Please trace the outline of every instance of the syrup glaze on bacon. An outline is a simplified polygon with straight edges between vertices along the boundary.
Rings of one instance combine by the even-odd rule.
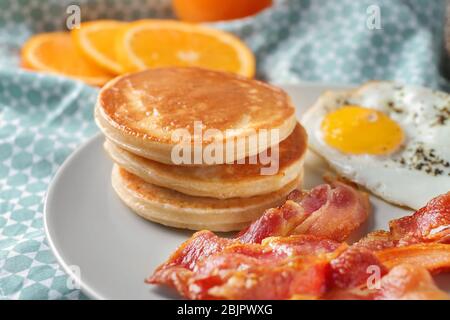
[[[332,184],[316,187],[310,193],[298,192],[292,193],[284,205],[267,211],[263,216],[233,239],[220,238],[210,231],[198,231],[176,251],[146,282],[154,284],[164,284],[173,287],[182,295],[190,299],[389,299],[449,299],[448,295],[436,287],[428,271],[449,271],[450,261],[449,226],[450,193],[437,197],[411,216],[391,221],[389,231],[375,231],[351,246],[338,242],[345,238],[367,218],[369,207],[363,198],[367,196],[340,182],[333,182]],[[377,288],[368,288],[371,274],[368,268],[375,269],[381,279]],[[332,218],[323,219],[321,215]]]

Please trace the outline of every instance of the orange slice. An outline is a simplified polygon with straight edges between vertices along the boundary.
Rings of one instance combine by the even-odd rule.
[[[112,75],[88,60],[82,55],[74,44],[69,33],[61,32],[55,32],[53,33],[47,33],[39,34],[30,38],[25,44],[22,49],[22,65],[34,70],[55,73],[82,80],[91,85],[101,86],[111,79]]]
[[[99,20],[95,21],[82,23],[79,29],[73,29],[71,32],[74,42],[85,56],[87,58],[99,66],[112,73],[119,74],[123,72],[121,65],[117,62],[116,55],[114,48],[114,41],[118,32],[125,24],[121,22],[112,20]]]
[[[129,24],[121,29],[116,38],[116,50],[118,61],[127,72],[156,67],[179,66],[197,66],[216,70],[232,72],[249,77],[254,76],[255,66],[255,59],[248,47],[236,37],[226,32],[193,24],[169,20],[141,20]]]

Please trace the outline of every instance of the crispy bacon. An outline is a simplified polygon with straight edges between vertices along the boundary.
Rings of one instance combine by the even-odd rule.
[[[352,246],[360,248],[363,247],[375,252],[378,258],[389,268],[393,267],[400,264],[407,263],[427,268],[431,272],[435,273],[450,270],[450,192],[432,199],[425,206],[409,216],[394,220],[389,223],[390,231],[375,231],[370,233]]]
[[[339,181],[334,181],[329,185],[325,185],[327,192],[327,201],[319,208],[312,213],[304,222],[297,226],[294,232],[296,234],[311,234],[332,239],[336,241],[343,241],[367,219],[370,212],[370,205],[368,195],[355,189],[350,186]]]
[[[314,297],[320,296],[326,289],[329,267],[329,261],[346,248],[346,244],[340,244],[331,240],[319,238],[308,235],[298,235],[284,238],[275,237],[266,239],[260,244],[246,244],[231,241],[219,251],[200,260],[192,265],[190,261],[182,266],[178,261],[177,257],[159,268],[146,282],[156,284],[166,284],[172,286],[182,295],[191,299],[287,299],[294,295],[298,295]],[[182,248],[191,247],[189,243]]]
[[[221,238],[209,231],[200,231],[194,234],[190,239],[183,243],[159,269],[169,266],[180,266],[192,270],[195,262],[212,254],[235,242],[248,243],[259,243],[267,237],[280,236],[288,236],[305,221],[309,227],[302,232],[296,230],[296,234],[303,234],[317,235],[321,237],[339,241],[359,226],[368,216],[369,208],[367,194],[359,192],[350,186],[338,181],[332,181],[329,185],[325,184],[317,187],[308,192],[293,191],[288,197],[297,201],[287,200],[285,204],[280,207],[266,210],[263,216],[233,239]],[[320,219],[320,213],[332,219],[333,224],[329,224],[326,219]],[[331,218],[333,212],[337,212],[335,219]],[[321,228],[320,224],[325,224]]]
[[[197,232],[189,239],[182,244],[178,248],[169,258],[166,262],[158,267],[153,274],[147,281],[149,283],[155,283],[164,284],[174,288],[183,296],[187,296],[189,292],[187,290],[185,283],[193,274],[192,270],[200,259],[221,250],[231,243],[231,240],[219,237],[210,231],[205,230]]]
[[[146,282],[172,286],[182,295],[190,299],[350,299],[449,299],[447,295],[436,287],[427,269],[434,272],[450,270],[449,218],[450,202],[450,193],[436,198],[411,216],[391,221],[389,231],[375,231],[351,246],[339,242],[346,237],[367,218],[369,207],[367,196],[347,185],[337,181],[327,185],[318,186],[309,192],[292,192],[283,206],[267,210],[263,216],[233,239],[221,238],[209,231],[199,231],[178,248],[168,261],[159,267]]]
[[[420,243],[450,243],[450,191],[433,199],[427,203],[427,205],[417,211],[413,214],[402,218],[390,221],[389,225],[390,231],[375,231],[370,233],[355,245],[360,247],[364,247],[374,251]]]
[[[383,275],[387,273],[387,269],[377,257],[370,251],[364,248],[351,247],[330,262],[331,267],[330,280],[330,287],[345,289],[355,288],[362,285],[365,285],[372,274],[376,273],[380,275]]]
[[[181,294],[190,299],[313,299],[321,298],[334,299],[368,299],[372,300],[397,299],[450,299],[448,295],[437,288],[427,270],[417,265],[400,264],[393,266],[389,272],[380,260],[370,251],[364,248],[347,247],[327,240],[305,235],[298,236],[268,238],[261,244],[233,244],[203,260],[195,266],[194,272],[185,269],[180,271],[180,267],[175,267],[171,271],[175,286]],[[441,244],[435,244],[439,246],[448,246]]]
[[[281,207],[268,209],[262,216],[237,236],[238,241],[245,243],[259,243],[264,239],[271,236],[288,236],[300,223],[304,221],[311,212],[307,212],[302,206],[288,199]]]
[[[146,281],[150,283],[155,283],[164,284],[174,288],[184,296],[187,296],[185,284],[187,280],[192,276],[192,271],[198,261],[221,250],[232,243],[232,240],[219,237],[210,231],[204,230],[195,233],[191,238],[186,241],[170,256],[168,260],[157,268],[152,276]]]
[[[357,228],[367,219],[370,211],[370,206],[367,194],[356,190],[356,189],[342,182],[336,180],[324,185],[316,187],[307,193],[294,192],[287,198],[292,200],[287,200],[285,204],[278,208],[270,209],[265,212],[262,217],[255,222],[238,236],[239,241],[247,243],[259,243],[263,239],[269,236],[285,236],[291,234],[309,234],[331,239],[337,241],[343,241]]]
[[[427,263],[433,263],[437,266],[449,257],[439,258],[437,253],[434,259],[424,260],[423,255],[419,253],[416,255],[408,253],[397,256],[396,250],[403,250],[412,246],[382,250],[375,253],[365,248],[352,246],[330,262],[331,268],[329,289],[323,298],[328,299],[351,299],[368,300],[403,299],[450,299],[448,295],[437,288],[427,269],[431,266]],[[420,266],[420,261],[413,261],[417,257],[424,265]],[[435,246],[449,246],[441,244],[431,244]],[[441,248],[435,248],[437,252]],[[414,262],[414,264],[407,263]]]
[[[374,251],[383,250],[383,249],[395,247],[397,243],[392,238],[390,232],[382,230],[378,230],[371,232],[354,244],[353,243],[353,247],[362,247]]]
[[[450,191],[429,201],[426,206],[416,211],[413,215],[404,217],[390,222],[390,230],[392,238],[400,242],[400,244],[406,243],[406,244],[422,242],[433,242],[450,243]]]
[[[262,244],[268,246],[275,252],[280,254],[283,253],[287,255],[296,256],[317,255],[334,252],[341,252],[349,246],[344,243],[340,243],[332,240],[309,235],[294,235],[287,237],[270,237],[263,240]]]
[[[446,293],[442,291],[437,287],[428,271],[424,268],[407,264],[403,265],[399,265],[390,270],[388,274],[381,279],[381,288],[375,292],[374,299],[381,300],[449,300],[450,296]]]
[[[450,270],[450,244],[430,243],[422,243],[420,244],[415,244],[406,246],[390,248],[378,251],[376,255],[381,262],[387,267],[390,268],[402,264],[409,264],[423,267],[433,273],[437,273]]]
[[[177,265],[192,270],[199,258],[206,256],[221,250],[230,244],[233,240],[219,237],[210,231],[204,230],[196,233],[188,240],[181,245],[165,264],[166,265]]]
[[[311,298],[318,298],[326,291],[326,278],[328,263],[326,260],[317,260],[309,262],[299,261],[296,259],[288,259],[285,263],[273,264],[262,267],[251,267],[242,271],[231,270],[230,275],[227,274],[227,280],[221,285],[216,286],[210,289],[209,294],[217,298],[224,299],[262,299],[266,300],[271,299],[277,300],[284,299],[289,299],[295,295],[307,296]]]
[[[352,288],[331,290],[324,295],[321,299],[340,300],[430,300],[449,300],[450,296],[437,287],[428,271],[424,268],[406,264],[396,266],[380,279],[369,287],[363,286]]]

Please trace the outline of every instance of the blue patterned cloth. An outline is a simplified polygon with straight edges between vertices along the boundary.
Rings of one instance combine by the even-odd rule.
[[[129,20],[142,18],[171,16],[169,1],[162,0],[131,0],[119,1],[97,0],[72,1],[62,0],[0,0],[0,299],[77,299],[84,298],[80,291],[69,287],[67,277],[57,264],[45,240],[43,229],[43,200],[50,181],[58,168],[75,147],[96,132],[92,112],[97,90],[82,83],[61,77],[24,71],[19,68],[19,52],[21,44],[33,33],[61,29],[65,26],[66,11],[68,4],[79,3],[83,20],[110,18]],[[270,81],[296,83],[304,81],[314,81],[340,83],[359,83],[372,79],[389,79],[439,88],[448,85],[439,72],[442,44],[444,1],[406,0],[341,0],[280,0],[271,8],[253,17],[210,25],[237,33],[256,53],[258,77]],[[379,9],[379,29],[373,15]]]

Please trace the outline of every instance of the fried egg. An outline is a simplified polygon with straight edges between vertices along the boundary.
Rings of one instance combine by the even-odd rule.
[[[385,200],[395,204],[417,209],[424,206],[431,198],[450,191],[450,94],[420,87],[401,85],[389,82],[370,82],[354,90],[324,93],[303,117],[301,122],[308,132],[310,148],[321,156],[341,175],[361,185]]]

